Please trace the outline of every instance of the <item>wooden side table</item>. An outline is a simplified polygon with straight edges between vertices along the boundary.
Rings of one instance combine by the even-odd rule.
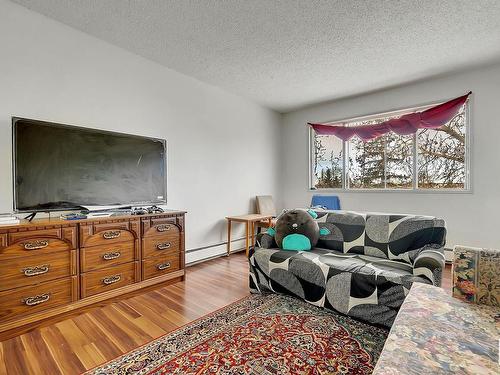
[[[228,225],[227,228],[228,237],[227,246],[227,257],[230,253],[231,243],[231,231],[232,221],[236,222],[245,223],[246,227],[246,252],[247,258],[249,254],[250,240],[254,244],[255,228],[255,223],[260,221],[269,220],[269,226],[273,225],[272,224],[272,215],[249,214],[245,214],[247,215],[231,216],[226,217]]]

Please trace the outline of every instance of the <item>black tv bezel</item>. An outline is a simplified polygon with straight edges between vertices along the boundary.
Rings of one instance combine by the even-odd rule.
[[[16,116],[12,116],[11,126],[12,136],[12,175],[13,197],[13,213],[19,213],[42,212],[49,212],[81,210],[81,206],[75,207],[67,207],[44,209],[25,209],[17,207],[16,174],[16,135],[15,128],[18,121],[28,121],[37,124],[81,131],[102,133],[110,135],[124,136],[149,140],[159,142],[163,145],[164,180],[163,189],[163,195],[164,199],[160,200],[156,200],[139,202],[128,202],[118,203],[114,202],[107,206],[141,206],[161,204],[167,204],[168,197],[167,194],[168,189],[167,186],[168,165],[167,156],[167,142],[165,139],[145,136],[121,132],[111,131],[100,129],[74,125],[60,123],[34,119]]]

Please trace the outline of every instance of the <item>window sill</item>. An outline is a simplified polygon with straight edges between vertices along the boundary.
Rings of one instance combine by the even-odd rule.
[[[317,193],[321,194],[322,193],[395,193],[399,194],[403,193],[414,194],[473,194],[472,189],[463,189],[459,190],[455,189],[444,189],[440,190],[422,189],[354,189],[332,188],[325,188],[317,189],[309,188],[308,191]]]

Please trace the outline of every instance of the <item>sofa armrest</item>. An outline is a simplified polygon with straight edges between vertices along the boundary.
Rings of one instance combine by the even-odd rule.
[[[259,247],[269,249],[278,247],[275,240],[274,237],[265,232],[264,232],[257,234],[256,241],[256,246]]]
[[[444,248],[440,246],[430,245],[423,248],[418,254],[413,263],[413,275],[423,277],[430,281],[434,286],[441,286],[442,278],[442,274],[445,264]]]

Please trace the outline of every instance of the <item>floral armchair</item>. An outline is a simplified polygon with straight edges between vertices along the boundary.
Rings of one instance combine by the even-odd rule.
[[[500,250],[456,246],[454,250],[453,297],[444,289],[421,283],[414,283],[397,316],[372,375],[421,374],[465,374],[498,375],[499,364],[498,341],[500,334],[500,309],[498,308],[500,299]]]
[[[500,307],[500,250],[489,249],[459,246],[455,246],[454,250],[453,273],[453,296],[467,302],[496,306]]]

